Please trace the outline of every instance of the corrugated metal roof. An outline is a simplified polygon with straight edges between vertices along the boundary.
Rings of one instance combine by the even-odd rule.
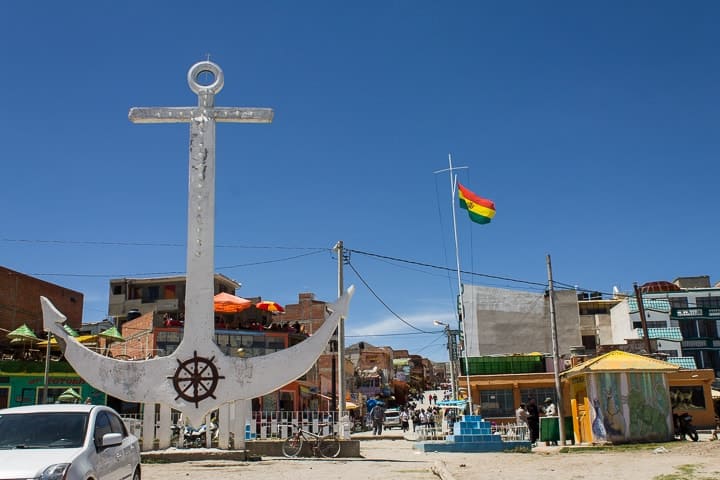
[[[651,371],[660,372],[669,372],[678,370],[680,367],[665,361],[626,352],[616,350],[591,359],[561,373],[567,376],[572,376],[585,373],[617,371],[638,371],[647,372]]]
[[[672,364],[677,365],[682,368],[689,369],[697,369],[694,357],[668,357],[667,362]]]
[[[668,327],[664,328],[648,328],[648,337],[651,339],[661,339],[675,341],[682,341],[683,339],[681,332],[679,327]],[[644,338],[643,329],[636,329],[636,332],[639,338]]]
[[[643,298],[643,305],[646,310],[652,310],[665,313],[670,313],[670,302],[666,299],[653,299]],[[628,303],[629,313],[633,313],[638,312],[638,306],[636,298],[628,298]]]

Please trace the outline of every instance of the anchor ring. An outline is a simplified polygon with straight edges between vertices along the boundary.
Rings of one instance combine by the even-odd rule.
[[[188,72],[188,83],[192,91],[197,94],[216,94],[220,92],[224,85],[224,77],[222,69],[215,63],[208,61],[202,61],[193,65]],[[198,77],[203,73],[210,73],[213,77],[213,82],[208,85],[205,85],[199,82]]]

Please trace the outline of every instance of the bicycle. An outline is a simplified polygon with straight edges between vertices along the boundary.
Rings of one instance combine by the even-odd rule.
[[[283,442],[282,449],[284,456],[291,458],[296,457],[301,451],[304,441],[314,442],[312,446],[314,455],[320,454],[324,458],[333,458],[339,455],[341,448],[341,444],[336,434],[322,435],[305,430],[300,427],[293,425],[297,430]],[[323,427],[328,424],[319,424],[318,427]]]

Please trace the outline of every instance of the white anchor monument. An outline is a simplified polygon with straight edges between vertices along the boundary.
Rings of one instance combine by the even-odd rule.
[[[214,333],[213,282],[214,266],[215,176],[215,122],[258,123],[271,123],[273,116],[272,108],[214,107],[214,97],[223,88],[223,71],[214,62],[202,61],[192,66],[188,73],[188,85],[198,96],[198,107],[170,107],[132,108],[129,113],[130,120],[136,123],[190,123],[189,188],[188,214],[186,307],[183,340],[171,355],[140,361],[125,361],[106,357],[90,350],[71,337],[61,326],[67,318],[45,297],[41,297],[45,329],[61,340],[66,345],[64,355],[79,375],[95,388],[125,401],[165,406],[166,413],[173,408],[183,413],[192,425],[199,426],[205,416],[222,405],[265,395],[296,379],[309,370],[323,351],[341,319],[346,317],[354,287],[350,287],[335,303],[327,306],[325,323],[313,335],[293,347],[262,356],[249,358],[227,357],[213,341]],[[200,74],[209,74],[212,80],[208,85],[200,84]],[[145,426],[154,425],[146,420]]]

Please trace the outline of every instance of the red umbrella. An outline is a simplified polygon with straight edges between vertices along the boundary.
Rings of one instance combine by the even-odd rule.
[[[272,312],[277,312],[284,313],[285,311],[283,307],[279,304],[275,302],[271,301],[262,301],[255,304],[256,308],[267,311]]]
[[[252,301],[223,292],[214,296],[214,311],[221,313],[238,313],[252,306]]]

